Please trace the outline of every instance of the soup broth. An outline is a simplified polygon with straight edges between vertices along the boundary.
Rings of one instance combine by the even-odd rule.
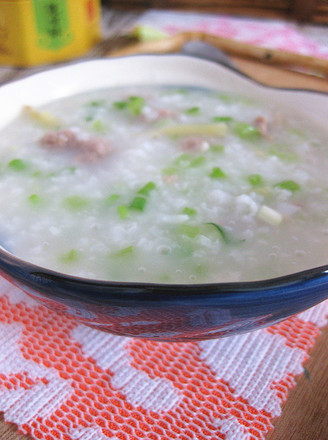
[[[120,88],[96,91],[55,101],[40,109],[24,108],[21,115],[0,133],[0,240],[2,246],[16,256],[40,266],[77,276],[114,281],[129,281],[167,283],[205,283],[251,281],[277,277],[327,263],[328,235],[328,168],[327,137],[288,111],[240,97],[203,89],[164,86]]]

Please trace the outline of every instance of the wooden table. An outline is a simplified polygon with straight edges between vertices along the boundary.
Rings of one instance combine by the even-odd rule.
[[[297,384],[291,392],[287,401],[283,406],[282,415],[274,421],[275,429],[267,435],[267,440],[328,440],[328,327],[323,330],[312,351],[310,360],[305,364],[305,373],[297,378]],[[248,61],[238,58],[232,59],[242,70],[258,80],[271,85],[283,87],[306,88],[328,92],[328,80],[316,78],[270,66],[263,65],[252,61]],[[0,440],[22,440],[31,438],[17,433],[17,428],[13,425],[6,424],[1,416],[0,421]],[[9,79],[13,76],[21,76],[25,71],[0,68],[0,79]]]

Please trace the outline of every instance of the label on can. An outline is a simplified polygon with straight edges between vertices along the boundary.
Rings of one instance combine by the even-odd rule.
[[[73,38],[70,28],[69,12],[66,0],[33,0],[35,18],[36,22],[36,28],[38,35],[38,43],[41,48],[51,50],[58,50],[66,46],[72,42]]]
[[[4,14],[0,11],[0,53],[2,53],[6,55],[10,54],[10,52],[7,46],[9,35],[9,31],[6,22]]]

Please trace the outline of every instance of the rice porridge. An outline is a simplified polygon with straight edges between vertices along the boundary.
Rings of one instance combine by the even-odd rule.
[[[25,107],[18,118],[0,132],[0,244],[14,255],[37,265],[73,275],[104,280],[170,283],[203,283],[249,281],[271,278],[327,264],[328,234],[328,162],[327,137],[288,112],[254,101],[205,89],[164,87],[135,87],[100,90],[55,101],[40,109]]]

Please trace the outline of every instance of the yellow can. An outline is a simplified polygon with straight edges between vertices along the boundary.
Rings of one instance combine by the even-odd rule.
[[[81,56],[89,51],[101,39],[101,15],[100,0],[0,0],[0,63],[15,66],[28,66],[56,62]]]

